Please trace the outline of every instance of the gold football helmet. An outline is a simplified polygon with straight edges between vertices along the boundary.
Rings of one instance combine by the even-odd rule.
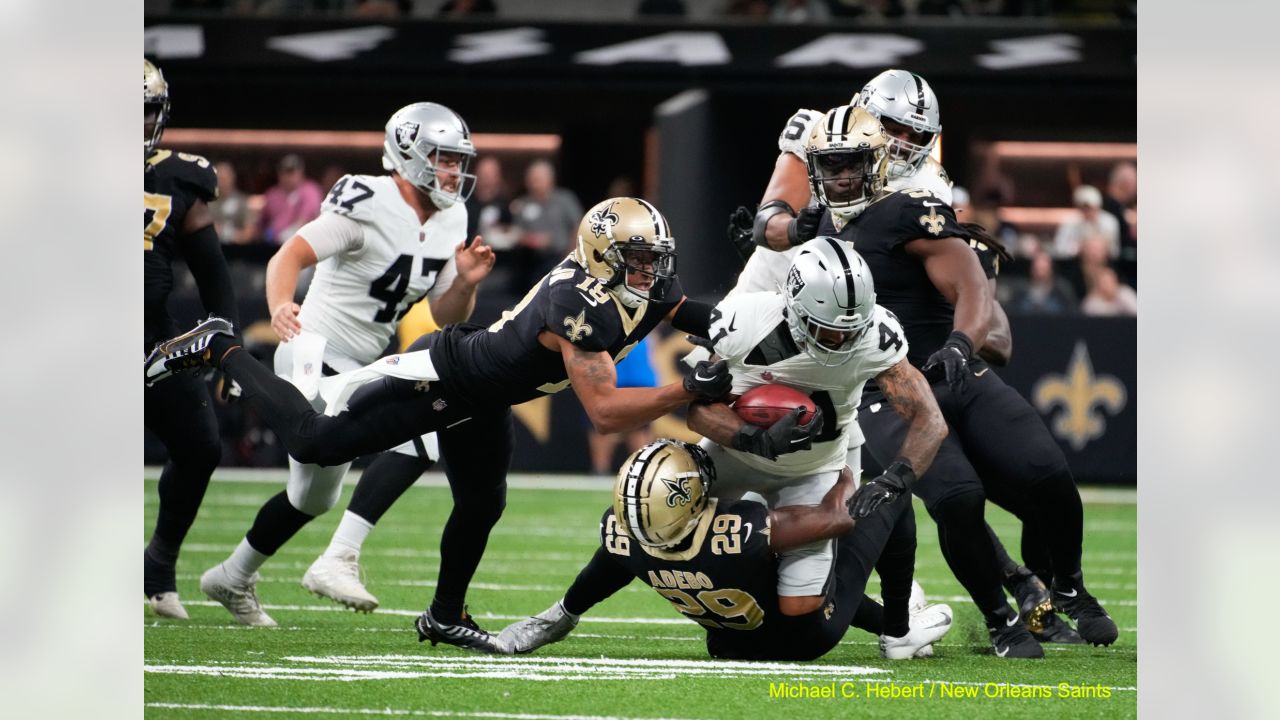
[[[864,109],[851,106],[840,106],[827,112],[812,130],[806,150],[808,173],[814,195],[842,222],[847,222],[858,215],[886,186],[889,168],[888,155],[888,139],[879,120]]]
[[[643,545],[661,548],[671,548],[680,544],[696,526],[708,506],[708,491],[715,478],[714,466],[706,452],[696,445],[669,439],[662,439],[645,446],[631,455],[618,474],[615,485],[614,512],[619,526]]]
[[[640,198],[618,197],[600,202],[589,210],[581,221],[573,257],[589,274],[603,281],[606,287],[627,307],[635,308],[650,300],[661,302],[666,298],[676,275],[676,257],[675,242],[665,218],[653,205]]]
[[[160,69],[144,57],[144,158],[149,157],[158,144],[168,119],[170,110],[169,87]]]

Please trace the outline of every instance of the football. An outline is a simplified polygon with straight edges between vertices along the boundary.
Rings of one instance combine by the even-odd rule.
[[[800,419],[801,426],[807,424],[813,416],[816,406],[810,397],[797,389],[781,384],[767,384],[751,388],[736,401],[734,408],[740,418],[749,423],[764,428],[770,427],[797,407],[806,408]]]

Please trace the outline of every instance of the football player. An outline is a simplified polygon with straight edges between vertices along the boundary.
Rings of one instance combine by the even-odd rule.
[[[903,493],[854,522],[846,504],[853,487],[853,473],[846,470],[816,505],[769,509],[760,502],[709,497],[709,490],[716,482],[716,465],[699,446],[662,439],[635,452],[617,475],[613,505],[600,520],[601,546],[561,599],[537,616],[510,625],[499,634],[498,643],[505,653],[526,653],[568,636],[584,612],[639,578],[671,603],[677,611],[706,628],[708,654],[717,658],[763,660],[812,660],[830,651],[846,633],[855,614],[873,603],[863,595],[872,568],[881,556],[915,552],[914,526],[901,520],[910,510],[910,493]],[[820,607],[797,617],[782,608],[785,598],[776,596],[777,554],[831,536],[840,537],[838,557]],[[888,659],[908,659],[945,635],[951,626],[952,610],[943,604],[927,607],[901,635],[881,634],[881,655]]]
[[[237,310],[230,276],[208,203],[217,197],[217,175],[207,158],[158,148],[170,111],[169,86],[159,68],[144,58],[144,353],[176,331],[166,303],[175,283],[172,262],[181,257],[192,274],[205,310],[235,321]],[[155,528],[144,554],[144,592],[154,613],[166,618],[188,619],[176,590],[175,569],[180,547],[197,513],[211,476],[221,457],[220,433],[205,380],[190,374],[165,385],[144,388],[144,422],[166,446],[169,456],[159,480],[160,503]]]
[[[1079,634],[1090,643],[1106,645],[1117,639],[1116,625],[1084,587],[1081,570],[1082,504],[1065,458],[1036,411],[1016,391],[1004,384],[977,352],[988,336],[992,315],[988,275],[970,243],[978,239],[971,227],[958,223],[950,206],[929,189],[889,190],[883,158],[889,142],[874,117],[861,108],[842,106],[829,111],[811,133],[806,155],[812,191],[825,210],[818,228],[820,235],[834,235],[855,245],[876,279],[879,301],[899,318],[909,343],[907,359],[927,376],[951,431],[929,471],[922,474],[915,489],[938,524],[942,554],[983,613],[998,657],[1043,657],[1043,650],[1008,605],[1003,592],[1001,570],[983,515],[987,497],[1016,514],[1048,547],[1051,560],[1052,605],[1076,621]],[[869,383],[858,414],[870,451],[879,463],[892,463],[911,421],[886,401],[885,388]]]
[[[464,204],[475,182],[468,170],[475,153],[466,122],[450,108],[422,101],[399,109],[385,125],[383,160],[388,176],[347,175],[338,180],[323,203],[321,214],[280,247],[267,266],[266,291],[273,329],[280,340],[274,359],[276,373],[294,383],[320,412],[326,408],[319,391],[319,378],[361,368],[379,357],[408,309],[424,296],[430,300],[433,316],[441,323],[466,321],[474,307],[476,288],[494,265],[494,252],[479,239],[466,243],[467,212]],[[276,625],[260,606],[255,590],[257,569],[311,519],[328,511],[337,502],[349,463],[325,467],[291,460],[287,488],[263,504],[247,534],[230,556],[201,577],[201,590],[224,605],[241,624]],[[438,456],[437,436],[428,433],[376,457],[365,471],[337,534],[344,539],[379,519],[365,508],[371,486],[399,497]],[[378,601],[359,584],[358,542],[337,545],[315,562],[303,577],[303,587],[359,610],[372,611]],[[301,307],[293,301],[300,271],[315,265],[317,269]]]
[[[275,431],[292,457],[300,462],[331,466],[404,443],[436,430],[456,503],[441,539],[440,576],[434,600],[416,622],[420,638],[480,650],[494,650],[492,639],[464,612],[465,593],[484,550],[488,535],[504,509],[513,435],[510,406],[572,387],[598,432],[611,433],[639,427],[697,398],[715,399],[726,393],[731,382],[725,362],[703,362],[681,382],[655,388],[617,388],[615,364],[664,319],[680,330],[706,337],[712,307],[685,298],[676,281],[676,244],[666,220],[656,208],[640,198],[611,198],[592,207],[580,222],[576,250],[531,288],[520,302],[489,327],[455,323],[415,341],[409,350],[332,379],[325,415],[317,412],[302,393],[255,361],[231,336],[231,324],[216,317],[159,346],[145,364],[144,374],[154,383],[188,367],[217,366],[242,385],[243,396]],[[373,494],[385,510],[395,494],[376,490]]]
[[[876,291],[866,265],[849,244],[831,237],[818,237],[798,250],[782,292],[733,294],[720,303],[713,314],[710,339],[717,356],[728,361],[735,396],[765,383],[780,383],[809,394],[819,411],[813,421],[800,425],[800,407],[766,430],[745,422],[725,403],[696,403],[689,409],[688,427],[706,438],[701,443],[716,465],[719,479],[710,492],[724,500],[737,499],[747,492],[759,493],[771,508],[817,504],[836,481],[848,458],[855,476],[860,475],[862,435],[856,414],[864,383],[874,378],[884,390],[885,400],[905,418],[909,428],[883,473],[859,490],[869,507],[908,492],[918,474],[926,471],[948,430],[923,375],[906,361],[907,343],[897,319],[876,304]],[[779,610],[786,615],[805,615],[821,606],[834,559],[834,542],[825,539],[780,553],[778,571]],[[914,554],[881,565],[886,630],[893,636],[906,632],[914,562]],[[907,519],[914,529],[914,513],[907,507]]]

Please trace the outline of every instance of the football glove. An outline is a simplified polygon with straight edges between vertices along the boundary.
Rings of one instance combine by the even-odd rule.
[[[883,504],[893,502],[904,493],[909,492],[916,482],[915,473],[910,464],[903,460],[896,460],[880,475],[861,486],[850,500],[850,515],[856,519],[866,518]]]
[[[728,370],[727,361],[722,359],[714,363],[704,360],[697,363],[692,372],[684,377],[683,386],[686,391],[703,399],[713,401],[728,393],[732,385],[732,376]]]
[[[796,407],[788,414],[766,429],[747,423],[741,427],[733,439],[733,448],[772,460],[784,454],[811,449],[813,438],[821,432],[824,419],[820,408],[816,408],[810,421],[804,425],[799,425],[799,418],[806,408]]]
[[[944,346],[930,356],[921,370],[932,383],[944,376],[950,391],[959,395],[965,387],[969,372],[968,363],[972,353],[973,343],[963,331],[955,330],[950,335]]]
[[[821,205],[802,209],[797,214],[790,222],[787,227],[788,242],[793,246],[798,246],[816,237],[819,225],[825,209]]]
[[[745,264],[757,247],[753,238],[753,228],[755,213],[744,206],[739,206],[730,216],[730,220],[727,230],[728,237],[737,252]]]

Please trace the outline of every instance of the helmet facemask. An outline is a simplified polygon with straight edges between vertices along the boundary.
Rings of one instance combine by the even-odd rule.
[[[444,210],[457,203],[465,203],[475,189],[476,175],[470,172],[471,164],[475,157],[474,150],[466,149],[445,148],[418,143],[407,152],[417,162],[406,162],[403,170],[397,169],[403,177],[420,190],[429,196],[438,209]],[[453,191],[447,190],[441,176],[445,178],[455,178]],[[448,167],[452,162],[442,162],[442,154],[449,160],[457,158],[456,168]]]
[[[666,300],[676,278],[676,253],[674,249],[641,242],[614,242],[610,243],[604,254],[604,261],[613,271],[613,277],[604,283],[625,306],[633,308],[650,301],[661,302]]]
[[[384,138],[383,167],[387,170],[393,170],[425,194],[438,209],[444,210],[468,199],[475,188],[476,176],[470,170],[476,154],[466,122],[449,108],[433,103],[417,103],[398,110],[388,122]],[[451,191],[445,183],[454,185]]]
[[[618,197],[604,200],[587,211],[579,225],[577,244],[572,256],[588,274],[599,279],[620,303],[629,308],[638,308],[648,301],[663,302],[671,295],[676,275],[676,248],[666,220],[654,206],[640,198]]]
[[[819,202],[846,219],[856,216],[884,189],[886,177],[885,152],[884,148],[869,148],[843,149],[810,150],[806,155],[812,189]]]
[[[909,176],[918,171],[929,158],[938,139],[938,133],[929,131],[923,117],[909,117],[902,120],[885,116],[880,118],[888,136],[889,176]],[[923,145],[898,136],[909,132],[923,138]]]

